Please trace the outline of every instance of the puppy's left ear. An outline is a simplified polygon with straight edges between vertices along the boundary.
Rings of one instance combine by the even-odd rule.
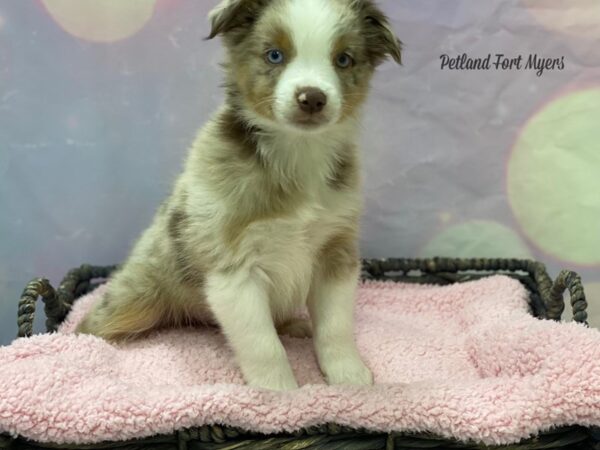
[[[207,39],[212,39],[218,35],[228,33],[229,31],[246,28],[253,24],[261,8],[265,5],[268,0],[222,0],[209,14],[208,18],[211,25],[211,32]]]
[[[355,5],[360,8],[364,28],[364,32],[368,46],[367,50],[373,64],[376,66],[380,64],[390,55],[398,64],[402,64],[402,43],[396,36],[387,17],[372,0],[355,0]]]

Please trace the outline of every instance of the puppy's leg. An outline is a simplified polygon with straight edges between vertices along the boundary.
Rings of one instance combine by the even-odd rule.
[[[290,390],[298,387],[284,348],[279,339],[271,314],[265,283],[258,273],[233,273],[231,274],[212,274],[207,277],[207,301],[229,342],[245,379],[249,385],[275,390]]]
[[[281,324],[277,325],[277,330],[278,334],[296,338],[308,338],[312,337],[312,330],[311,325],[309,320],[301,318],[293,318]]]
[[[76,329],[76,333],[90,334],[100,337],[108,341],[114,342],[132,339],[158,327],[165,318],[166,314],[164,303],[160,302],[156,298],[144,297],[143,293],[125,289],[114,289],[107,292],[102,298],[85,317]]]
[[[354,242],[350,239],[342,239],[336,238],[325,247],[319,267],[315,275],[308,300],[309,311],[313,322],[314,344],[319,364],[329,384],[344,384],[367,385],[372,384],[373,380],[370,370],[365,366],[355,344],[353,333],[355,296],[359,273],[359,264]]]

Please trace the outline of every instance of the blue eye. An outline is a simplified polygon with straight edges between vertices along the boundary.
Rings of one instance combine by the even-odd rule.
[[[353,65],[354,62],[352,58],[349,54],[345,53],[340,53],[342,54],[338,55],[335,62],[338,67],[344,69],[349,67]]]
[[[284,55],[282,51],[278,49],[271,49],[273,50],[269,50],[266,54],[266,58],[268,62],[275,65],[282,64],[284,61]]]

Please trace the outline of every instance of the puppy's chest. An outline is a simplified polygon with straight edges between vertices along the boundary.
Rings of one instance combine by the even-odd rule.
[[[350,199],[340,196],[338,205],[333,201],[317,201],[309,203],[304,207],[299,208],[296,215],[290,218],[291,223],[297,222],[297,226],[304,239],[299,241],[305,244],[308,250],[316,252],[341,229],[351,226],[351,217],[352,208],[350,203]],[[285,229],[285,225],[281,228]]]
[[[307,199],[294,208],[284,214],[249,224],[243,233],[240,250],[248,252],[247,257],[268,266],[272,263],[277,264],[288,262],[292,259],[307,264],[311,264],[318,254],[320,249],[341,230],[353,227],[358,208],[358,199],[353,195],[347,193],[325,192],[324,194]]]
[[[324,203],[320,201],[307,202],[286,215],[266,220],[257,221],[249,225],[243,233],[242,241],[232,255],[243,266],[251,270],[258,269],[268,278],[271,287],[270,296],[275,302],[272,306],[278,314],[287,309],[292,309],[302,304],[307,295],[313,273],[321,253],[321,249],[338,233],[353,226],[354,219],[351,213],[350,198],[336,204]]]

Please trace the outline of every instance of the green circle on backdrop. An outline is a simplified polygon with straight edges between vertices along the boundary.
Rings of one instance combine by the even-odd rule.
[[[547,105],[528,122],[515,145],[508,165],[507,184],[509,200],[513,211],[528,238],[544,251],[560,259],[578,264],[591,265],[600,263],[600,89],[596,88],[568,94]]]
[[[444,257],[473,258],[477,257],[488,258],[531,258],[531,254],[526,244],[516,232],[510,228],[497,222],[478,220],[455,225],[446,229],[429,241],[421,252],[421,257],[433,257],[437,256]]]

